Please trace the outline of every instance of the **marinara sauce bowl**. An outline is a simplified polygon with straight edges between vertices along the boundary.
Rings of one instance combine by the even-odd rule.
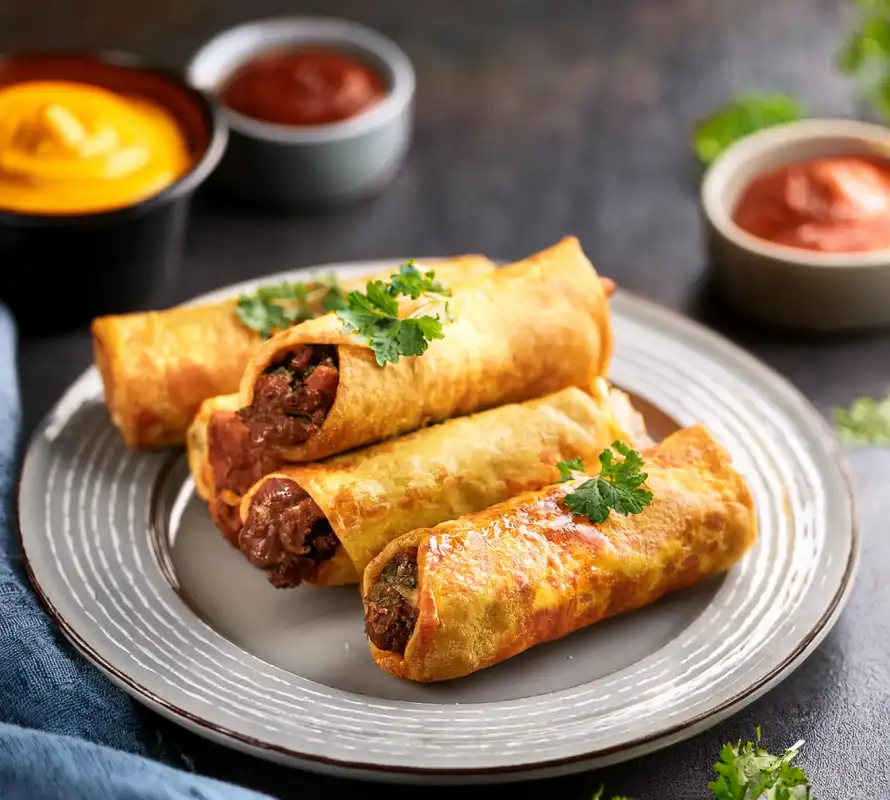
[[[319,125],[285,125],[258,120],[224,106],[230,132],[229,148],[212,182],[226,193],[252,204],[286,210],[328,208],[377,194],[391,181],[403,162],[410,144],[416,76],[408,58],[393,41],[357,23],[321,17],[281,17],[250,22],[227,30],[203,45],[190,61],[185,75],[192,86],[219,96],[237,70],[257,57],[300,50],[327,50],[354,57],[379,74],[385,88],[385,96],[373,106],[345,120]]]
[[[108,210],[75,212],[41,213],[0,209],[0,263],[5,268],[0,297],[11,309],[25,334],[51,333],[86,323],[95,316],[153,307],[180,266],[191,197],[217,164],[226,145],[226,127],[213,102],[180,79],[133,54],[117,52],[89,53],[59,53],[3,54],[0,58],[0,87],[35,81],[61,81],[97,86],[123,96],[149,100],[168,113],[185,137],[191,166],[178,179],[148,197]]]
[[[737,311],[761,323],[789,330],[823,332],[890,326],[890,249],[840,253],[815,251],[777,244],[746,232],[732,220],[736,206],[752,179],[765,172],[793,163],[828,157],[849,156],[874,158],[890,162],[890,129],[853,120],[816,119],[781,125],[741,139],[719,156],[706,173],[701,187],[701,200],[706,226],[706,239],[714,285],[719,294]]]

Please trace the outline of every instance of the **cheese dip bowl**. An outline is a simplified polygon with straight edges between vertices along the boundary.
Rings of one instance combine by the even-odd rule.
[[[179,265],[191,196],[219,161],[226,142],[226,129],[212,103],[199,92],[132,55],[116,54],[31,54],[0,57],[0,258],[5,275],[0,294],[26,332],[51,331],[85,322],[97,315],[148,307]]]

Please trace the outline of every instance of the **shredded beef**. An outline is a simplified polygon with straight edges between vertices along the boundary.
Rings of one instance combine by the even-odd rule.
[[[214,488],[217,495],[226,490],[240,496],[264,476],[279,469],[284,463],[283,458],[275,452],[252,440],[248,426],[237,413],[228,411],[217,411],[211,417],[208,427],[208,455],[213,475]]]
[[[411,597],[416,590],[418,581],[417,550],[413,549],[394,556],[384,567],[378,580],[365,599],[365,610],[366,632],[372,643],[381,650],[403,653],[417,621],[418,611]]]
[[[282,478],[270,478],[263,483],[252,500],[247,518],[238,538],[238,546],[251,563],[267,571],[270,582],[278,588],[290,588],[296,586],[309,577],[319,564],[333,556],[339,546],[339,541],[320,508],[295,481]]]
[[[301,444],[321,427],[335,399],[339,380],[336,347],[321,345],[302,345],[287,353],[260,376],[255,384],[252,403],[237,413],[249,428],[251,441],[271,447],[285,447]]]

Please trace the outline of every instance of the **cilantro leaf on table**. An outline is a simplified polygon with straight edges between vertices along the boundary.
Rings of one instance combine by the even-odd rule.
[[[402,356],[419,356],[426,352],[430,341],[444,338],[443,326],[438,316],[420,314],[419,309],[404,319],[399,318],[398,296],[404,296],[417,299],[426,294],[442,297],[448,297],[451,291],[435,280],[434,271],[420,272],[411,260],[399,267],[398,271],[392,274],[389,283],[380,280],[368,282],[364,293],[357,291],[350,292],[345,298],[344,307],[336,311],[347,331],[355,332],[368,343],[375,355],[378,365],[383,366],[387,363],[397,363]]]
[[[839,438],[847,444],[890,446],[890,393],[884,398],[880,400],[870,397],[861,397],[853,401],[849,408],[835,407],[832,411],[833,422]]]
[[[603,786],[600,786],[599,790],[592,796],[591,800],[606,800],[603,796],[604,788]],[[632,800],[625,796],[613,796],[610,800]]]
[[[613,510],[620,515],[638,514],[652,502],[652,492],[642,487],[649,475],[640,471],[643,465],[641,456],[624,443],[615,440],[611,447],[624,458],[617,460],[612,449],[607,448],[599,456],[600,474],[587,480],[563,498],[565,505],[579,516],[587,516],[595,525],[604,522]],[[566,469],[570,470],[572,462],[567,462],[567,466],[559,468],[562,476]]]
[[[774,756],[761,747],[760,730],[758,726],[755,742],[727,744],[721,749],[720,760],[714,767],[718,777],[707,785],[715,800],[802,800],[815,800],[811,787],[803,771],[791,764],[798,754],[804,741],[799,741],[780,756]]]
[[[885,120],[890,118],[890,2],[886,0],[855,0],[853,4],[857,8],[858,20],[836,56],[836,66],[842,73],[859,79],[865,90],[865,94],[875,109]]]
[[[236,311],[237,318],[247,327],[257,332],[265,339],[276,331],[285,329],[317,316],[316,308],[326,312],[342,308],[344,304],[344,292],[334,276],[305,282],[288,282],[259,288],[254,294],[239,296]]]
[[[803,114],[797,99],[784,94],[751,92],[741,95],[696,124],[693,133],[693,149],[703,164],[709,164],[724,150],[737,140],[754,132],[781,124],[799,120]]]

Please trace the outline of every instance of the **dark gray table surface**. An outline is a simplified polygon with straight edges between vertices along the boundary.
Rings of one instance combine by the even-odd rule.
[[[329,261],[479,251],[498,258],[520,257],[575,233],[598,268],[625,288],[700,319],[739,342],[793,381],[821,409],[887,390],[890,335],[879,333],[817,340],[797,339],[756,329],[730,316],[703,288],[704,263],[696,198],[698,173],[687,144],[690,122],[736,91],[758,86],[798,92],[812,114],[848,116],[855,108],[855,88],[833,71],[832,58],[843,33],[844,5],[840,0],[549,0],[376,0],[225,0],[156,0],[139,4],[113,0],[48,0],[39,4],[0,0],[0,47],[118,47],[140,51],[178,66],[201,41],[219,28],[260,15],[302,12],[352,17],[399,40],[417,66],[419,85],[416,136],[407,167],[379,200],[324,216],[292,218],[261,215],[201,197],[193,219],[186,265],[167,299],[171,304],[223,284],[273,271]],[[890,538],[886,527],[890,514],[890,452],[869,449],[848,452],[860,503],[864,549],[862,567],[848,607],[830,636],[796,672],[757,703],[703,735],[649,756],[599,772],[531,785],[552,797],[587,797],[598,783],[641,800],[702,798],[721,743],[750,736],[759,723],[768,745],[778,748],[806,738],[803,762],[823,798],[890,798]],[[91,359],[86,330],[21,343],[21,373],[27,434]],[[284,797],[315,797],[343,787],[357,796],[381,789],[293,772],[220,749],[162,722],[165,728],[196,753],[195,768]],[[425,795],[450,796],[456,789],[423,790]]]

